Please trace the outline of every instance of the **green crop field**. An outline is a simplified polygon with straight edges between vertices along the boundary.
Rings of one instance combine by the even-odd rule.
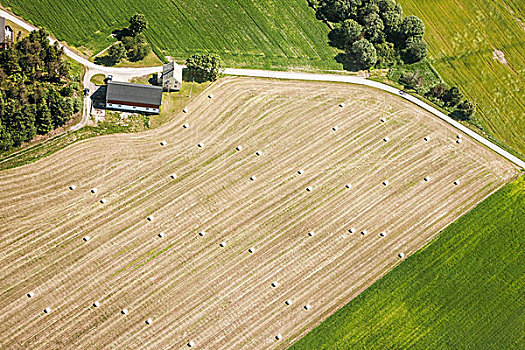
[[[522,0],[443,0],[439,1],[399,0],[404,10],[405,15],[413,14],[422,18],[427,28],[425,37],[429,47],[430,60],[445,81],[451,85],[458,85],[468,98],[476,103],[478,109],[476,116],[482,125],[483,129],[521,154],[521,158],[525,160],[525,99],[523,98],[525,89],[525,33],[524,8]],[[494,49],[502,51],[507,63],[502,63],[494,58]]]
[[[525,345],[524,333],[525,317],[525,268],[523,264],[525,239],[525,177],[523,176],[504,187],[481,203],[477,207],[444,230],[432,243],[409,258],[333,315],[295,344],[291,349],[481,349],[522,349]]]
[[[193,53],[207,51],[219,53],[228,65],[240,67],[306,67],[326,69],[340,69],[340,65],[333,59],[338,52],[327,44],[329,27],[315,18],[314,11],[308,7],[306,0],[158,0],[154,1],[134,0],[0,0],[2,4],[24,18],[30,20],[36,25],[45,27],[57,37],[79,48],[89,55],[99,52],[115,40],[110,34],[113,30],[125,27],[130,16],[137,12],[145,14],[150,25],[146,34],[150,42],[157,47],[166,55],[183,60]]]

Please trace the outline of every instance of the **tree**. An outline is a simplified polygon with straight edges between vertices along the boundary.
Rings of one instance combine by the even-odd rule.
[[[377,55],[375,47],[369,41],[365,39],[361,39],[353,43],[351,47],[350,52],[355,63],[361,68],[367,69],[373,66],[377,61]]]
[[[348,50],[354,42],[359,39],[363,30],[362,26],[354,20],[350,19],[347,19],[339,26],[332,30],[329,34],[330,44],[333,46],[343,50]]]
[[[186,64],[187,69],[191,76],[194,80],[199,82],[210,81],[214,81],[218,78],[222,71],[222,61],[218,55],[207,53],[203,54],[196,54],[192,56],[187,59]]]
[[[457,87],[452,87],[446,91],[443,95],[442,99],[445,105],[448,106],[452,107],[457,105],[462,100],[463,96],[462,94]]]
[[[151,46],[147,43],[146,38],[144,34],[139,34],[135,36],[130,36],[122,38],[122,42],[126,50],[126,54],[129,60],[133,62],[139,61],[145,58],[151,51]]]
[[[425,31],[425,26],[421,19],[416,16],[411,15],[406,17],[402,22],[400,28],[400,33],[405,40],[410,37],[415,36],[423,36]]]
[[[378,13],[372,12],[364,17],[365,34],[365,38],[372,42],[383,42],[385,39],[384,30],[384,26],[383,22]]]
[[[398,32],[402,20],[403,14],[402,7],[393,0],[379,0],[378,4],[380,11],[380,15],[383,21],[386,35],[392,37]]]
[[[335,23],[341,22],[347,19],[356,19],[358,10],[362,4],[362,0],[324,0],[320,1],[317,7],[316,16],[319,20],[327,21]]]
[[[37,114],[35,124],[37,129],[37,133],[41,135],[45,134],[52,130],[54,126],[52,116],[45,99],[43,99],[41,103],[37,108]]]
[[[129,24],[129,29],[133,36],[135,36],[144,32],[147,28],[147,21],[144,15],[136,13],[131,17],[129,21],[130,25]]]
[[[108,57],[113,63],[114,64],[119,63],[122,59],[126,57],[127,52],[125,47],[123,43],[122,42],[118,42],[110,47],[108,50]]]
[[[432,99],[442,100],[443,97],[447,89],[446,85],[442,83],[439,83],[430,88],[428,92],[427,91],[426,96]]]
[[[405,47],[403,51],[404,61],[407,63],[414,63],[419,61],[426,57],[427,53],[427,45],[421,36],[411,36],[406,40]]]
[[[475,112],[475,108],[474,104],[473,104],[467,100],[464,100],[464,101],[457,105],[456,110],[450,115],[456,119],[466,121],[470,120],[472,116]]]
[[[402,84],[406,89],[412,89],[417,90],[421,87],[423,82],[423,78],[419,70],[416,70],[412,72],[411,71],[407,71],[403,72],[399,78],[398,82]]]
[[[379,43],[375,43],[374,46],[376,48],[377,56],[377,61],[376,66],[382,68],[394,65],[399,60],[399,56],[396,51],[392,42],[385,42]]]

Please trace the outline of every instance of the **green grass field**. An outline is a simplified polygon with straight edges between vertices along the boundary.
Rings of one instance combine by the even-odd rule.
[[[518,152],[525,160],[525,100],[523,96],[525,89],[525,29],[523,0],[444,0],[440,1],[398,0],[404,10],[405,15],[414,14],[422,18],[427,28],[425,38],[429,46],[430,61],[445,81],[451,85],[458,85],[468,98],[477,104],[476,117],[482,125],[483,129]],[[493,58],[494,49],[502,51],[508,63],[504,64]]]
[[[327,44],[328,27],[316,19],[313,9],[309,8],[306,0],[158,0],[154,1],[134,0],[0,0],[2,4],[24,18],[30,20],[36,25],[46,27],[58,38],[75,46],[89,55],[94,55],[116,40],[110,36],[112,31],[127,26],[129,17],[136,12],[145,14],[150,25],[146,35],[151,43],[160,49],[163,54],[182,61],[195,52],[211,51],[220,54],[228,66],[269,68],[274,67],[286,68],[298,66],[307,68],[340,69],[340,65],[333,59],[338,52]]]
[[[525,319],[524,249],[525,243],[525,175],[495,193],[446,229],[432,243],[409,258],[329,318],[294,345],[291,349],[468,349],[522,349],[525,345],[524,331]]]

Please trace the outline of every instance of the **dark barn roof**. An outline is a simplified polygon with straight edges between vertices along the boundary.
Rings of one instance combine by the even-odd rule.
[[[136,84],[124,82],[110,81],[107,84],[106,100],[111,101],[126,102],[130,104],[145,105],[151,105],[160,106],[162,99],[162,88],[160,87],[141,84]]]

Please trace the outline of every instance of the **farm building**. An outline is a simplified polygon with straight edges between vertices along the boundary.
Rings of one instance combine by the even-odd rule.
[[[0,18],[0,49],[4,49],[6,43],[14,41],[13,40],[13,31],[11,27],[7,25],[6,26],[6,22],[5,18],[1,17]]]
[[[182,81],[182,67],[174,62],[171,62],[163,66],[163,71],[160,79],[162,87],[164,91],[179,91],[181,87]]]
[[[153,86],[123,82],[111,81],[107,82],[106,97],[106,108],[130,112],[159,113],[159,109],[162,101],[162,88]]]

